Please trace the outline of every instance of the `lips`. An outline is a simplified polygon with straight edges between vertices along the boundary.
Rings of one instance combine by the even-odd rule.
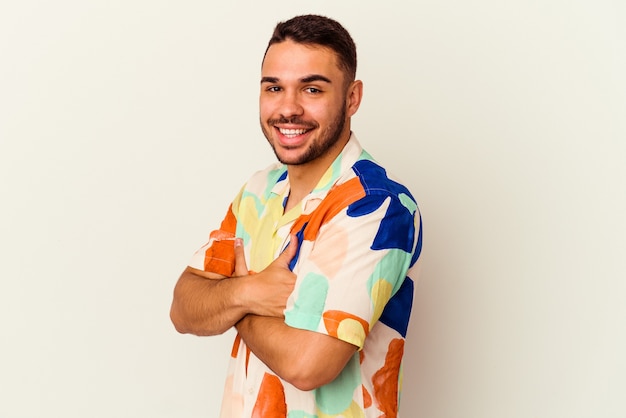
[[[278,128],[279,132],[284,136],[290,139],[304,134],[309,130],[307,129],[294,129]]]
[[[300,125],[299,127],[288,127],[273,125],[276,133],[276,145],[286,149],[294,149],[305,145],[309,138],[309,133],[311,133],[314,127]]]

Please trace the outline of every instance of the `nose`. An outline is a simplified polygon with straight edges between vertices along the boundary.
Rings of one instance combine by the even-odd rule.
[[[285,118],[289,118],[295,116],[301,116],[303,113],[303,109],[298,93],[294,91],[285,91],[281,98],[279,110],[281,116]]]

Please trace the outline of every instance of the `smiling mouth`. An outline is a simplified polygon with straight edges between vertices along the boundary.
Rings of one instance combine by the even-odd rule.
[[[309,131],[309,129],[291,129],[277,128],[282,135],[288,138],[294,138],[300,135],[302,135]]]

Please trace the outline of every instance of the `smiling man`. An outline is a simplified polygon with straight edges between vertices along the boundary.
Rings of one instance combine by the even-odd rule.
[[[219,229],[211,232],[209,242],[197,251],[176,284],[170,318],[179,332],[215,336],[234,326],[237,330],[222,404],[221,417],[397,417],[402,379],[402,359],[413,297],[413,285],[422,244],[421,221],[417,205],[408,189],[386,172],[360,145],[350,127],[351,117],[359,110],[364,84],[356,78],[356,48],[348,32],[336,20],[308,14],[277,24],[262,62],[260,93],[260,125],[279,162],[254,174],[234,199]]]

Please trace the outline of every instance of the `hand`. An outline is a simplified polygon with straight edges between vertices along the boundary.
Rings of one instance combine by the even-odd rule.
[[[234,243],[235,265],[234,273],[234,277],[244,276],[250,274],[247,265],[243,248],[243,240],[240,238],[236,238]]]
[[[284,310],[286,306],[287,299],[293,290],[297,276],[289,270],[289,263],[296,254],[298,242],[296,235],[291,235],[289,245],[269,266],[259,273],[250,276],[250,280],[249,293],[245,299],[247,302],[247,307],[250,313],[263,316],[284,317]],[[248,276],[249,274],[241,240],[237,239],[235,242],[235,276]]]

